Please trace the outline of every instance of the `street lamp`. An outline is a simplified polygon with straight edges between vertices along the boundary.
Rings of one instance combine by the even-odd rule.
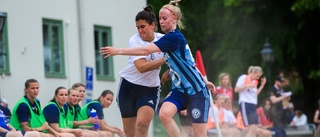
[[[269,43],[268,40],[267,40],[265,44],[263,49],[260,52],[261,56],[262,54],[263,63],[264,61],[267,65],[267,77],[270,81],[271,76],[270,78],[270,67],[274,60],[274,55]]]
[[[7,13],[1,12],[0,13],[0,33],[2,33],[5,25],[5,20],[7,15],[5,14]]]
[[[268,39],[265,44],[263,49],[262,49],[260,53],[261,53],[263,60],[265,63],[273,63],[274,59],[274,57],[272,49],[271,50],[270,45],[268,41]]]

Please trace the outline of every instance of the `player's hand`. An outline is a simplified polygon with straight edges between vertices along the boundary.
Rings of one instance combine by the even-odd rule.
[[[54,134],[55,137],[63,137],[63,134],[56,132]]]
[[[74,129],[73,134],[77,137],[82,137],[83,133],[84,132],[80,129]]]
[[[49,125],[46,121],[39,129],[40,131],[47,130],[51,127]]]
[[[104,58],[108,58],[106,57],[117,55],[119,52],[117,48],[115,48],[108,46],[104,46],[106,47],[101,47],[99,51],[100,55],[104,55]]]
[[[88,123],[91,124],[98,122],[99,122],[99,120],[95,118],[89,117],[88,119]]]
[[[207,88],[212,91],[213,94],[216,90],[215,86],[212,82],[208,81],[206,83]]]
[[[166,70],[163,74],[161,78],[161,84],[164,85],[166,81],[170,80],[169,70]]]
[[[117,134],[121,137],[126,137],[126,136],[123,130],[121,129],[116,128],[118,129],[118,133]]]

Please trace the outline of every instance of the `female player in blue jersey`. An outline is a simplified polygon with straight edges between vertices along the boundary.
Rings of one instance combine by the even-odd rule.
[[[160,9],[159,14],[160,26],[165,35],[157,41],[147,46],[136,47],[132,48],[124,48],[102,47],[100,50],[100,54],[104,55],[105,58],[115,55],[147,55],[152,53],[161,51],[165,53],[165,60],[169,71],[165,72],[163,77],[169,77],[169,73],[172,81],[172,87],[170,92],[166,98],[160,110],[160,119],[170,137],[180,137],[180,133],[179,128],[172,117],[179,111],[187,108],[189,110],[192,117],[194,135],[197,137],[202,137],[206,136],[206,124],[208,117],[208,112],[210,104],[209,97],[209,93],[208,89],[214,90],[214,85],[210,82],[203,79],[201,74],[196,67],[188,44],[184,36],[176,27],[177,25],[183,29],[183,25],[181,21],[182,17],[181,11],[178,5],[179,0],[174,0]]]

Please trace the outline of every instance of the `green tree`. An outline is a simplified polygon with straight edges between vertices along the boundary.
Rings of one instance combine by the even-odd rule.
[[[231,74],[233,83],[235,83],[237,77],[246,72],[249,66],[254,65],[260,65],[264,70],[268,69],[266,65],[262,60],[260,53],[267,38],[274,52],[275,60],[271,67],[272,76],[278,75],[281,71],[290,81],[290,86],[286,88],[294,92],[293,98],[295,102],[296,108],[304,109],[309,116],[312,117],[316,102],[320,95],[320,88],[316,85],[320,85],[320,4],[319,0],[241,0],[215,0],[193,1],[181,0],[180,5],[186,19],[185,22],[187,29],[182,31],[186,37],[191,48],[194,54],[196,49],[201,49],[207,73],[209,80],[213,81],[218,84],[218,76],[220,72],[227,72]],[[154,6],[156,14],[161,7],[170,1],[157,0],[157,1],[148,0],[148,3]],[[303,104],[315,104],[307,108],[303,108]],[[274,79],[268,79],[268,82],[273,85]],[[266,87],[263,92],[265,93],[269,87]],[[266,97],[263,94],[261,98]]]

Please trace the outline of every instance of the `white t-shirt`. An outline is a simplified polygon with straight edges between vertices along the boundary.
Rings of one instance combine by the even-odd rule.
[[[304,114],[303,113],[300,117],[294,116],[294,117],[290,124],[293,125],[294,122],[295,124],[295,126],[303,126],[307,125],[307,116]]]
[[[257,88],[245,88],[244,90],[239,92],[239,103],[246,102],[246,103],[257,104]],[[247,75],[244,74],[240,76],[237,81],[236,85],[237,87],[241,87],[245,85],[245,82]],[[252,84],[254,84],[254,81],[252,81]]]
[[[159,75],[161,66],[159,68],[147,72],[141,73],[138,70],[134,64],[134,60],[135,61],[139,59],[144,58],[148,61],[157,60],[162,59],[164,55],[162,52],[155,52],[157,53],[153,53],[146,56],[130,56],[128,62],[128,66],[119,72],[119,75],[124,78],[128,81],[135,84],[150,87],[156,87],[160,85],[160,79]],[[150,42],[142,40],[142,39],[139,34],[135,34],[130,38],[129,43],[129,48],[137,47],[142,46],[147,46],[151,43]],[[160,33],[156,33],[154,34],[155,38],[152,42],[154,42],[160,39],[160,38],[164,35]]]
[[[212,107],[210,107],[209,112],[209,114],[208,114],[210,118],[210,121],[207,122],[215,122],[214,115],[215,114],[217,119],[219,120],[219,115],[223,115],[221,114],[225,115],[223,117],[223,122],[228,122],[228,120],[226,114],[226,110],[223,108],[222,107],[219,109],[214,105],[215,112],[213,114]]]
[[[229,123],[236,123],[236,119],[232,111],[230,110],[225,109],[225,116],[227,120],[226,122]]]

